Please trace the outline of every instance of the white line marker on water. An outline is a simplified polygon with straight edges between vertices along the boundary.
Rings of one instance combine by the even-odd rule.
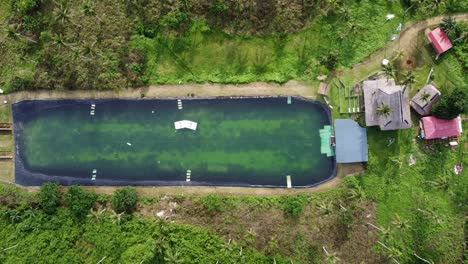
[[[183,109],[182,102],[179,98],[177,101],[179,111],[180,110],[182,110]]]
[[[291,177],[289,174],[287,177],[287,188],[292,188]]]

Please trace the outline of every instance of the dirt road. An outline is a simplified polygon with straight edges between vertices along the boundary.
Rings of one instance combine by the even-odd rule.
[[[350,69],[345,70],[339,75],[346,76],[353,76],[353,80],[357,79],[361,80],[371,75],[381,68],[381,63],[384,58],[389,59],[388,56],[400,50],[404,54],[412,54],[415,49],[418,42],[416,41],[419,33],[428,28],[436,26],[441,23],[444,18],[448,17],[447,15],[430,18],[419,22],[408,23],[403,29],[398,40],[389,43],[371,55],[361,63],[354,66]],[[457,21],[468,21],[468,14],[451,15]]]

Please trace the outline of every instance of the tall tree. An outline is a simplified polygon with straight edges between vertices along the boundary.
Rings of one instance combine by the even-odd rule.
[[[40,207],[48,214],[52,214],[56,212],[57,209],[60,205],[61,198],[61,194],[59,189],[59,185],[56,183],[46,183],[42,185],[38,194]]]
[[[449,94],[443,95],[440,101],[433,107],[432,111],[433,115],[439,118],[444,119],[452,119],[456,117],[461,114],[468,113],[468,87],[457,87]]]
[[[449,39],[454,40],[458,38],[461,35],[462,31],[461,29],[454,18],[450,16],[448,17],[443,19],[441,24],[440,25],[441,29],[448,35]]]
[[[382,69],[384,73],[387,77],[387,79],[392,78],[396,77],[395,76],[395,69],[393,65],[394,64],[389,63],[387,64],[382,66]]]
[[[411,91],[412,86],[415,82],[415,77],[412,71],[408,71],[404,76],[402,83],[404,85],[404,89],[403,92],[405,92],[408,87]]]

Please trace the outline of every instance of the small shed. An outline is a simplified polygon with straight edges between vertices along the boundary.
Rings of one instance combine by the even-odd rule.
[[[443,139],[451,137],[457,137],[461,135],[462,131],[462,127],[461,118],[459,117],[449,120],[440,119],[433,116],[422,117],[422,132],[421,130],[422,137],[428,140],[431,139]]]
[[[348,163],[367,162],[368,158],[367,129],[360,127],[358,123],[353,120],[349,119],[335,119],[335,134],[336,148],[335,152],[336,156],[336,163]]]
[[[430,114],[433,105],[439,101],[441,93],[440,92],[433,83],[427,85],[420,90],[412,99],[410,103],[411,107],[419,114],[422,116],[426,116]]]
[[[434,47],[437,51],[439,55],[442,54],[448,50],[453,47],[453,46],[450,40],[445,32],[440,28],[436,28],[428,34],[428,37]]]

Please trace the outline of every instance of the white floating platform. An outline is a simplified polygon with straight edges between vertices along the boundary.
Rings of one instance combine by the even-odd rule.
[[[287,188],[292,188],[291,176],[289,174],[287,177]]]
[[[174,122],[174,125],[176,130],[183,129],[187,129],[196,130],[197,128],[197,123],[192,121],[186,120],[180,120],[182,121],[178,121]]]

